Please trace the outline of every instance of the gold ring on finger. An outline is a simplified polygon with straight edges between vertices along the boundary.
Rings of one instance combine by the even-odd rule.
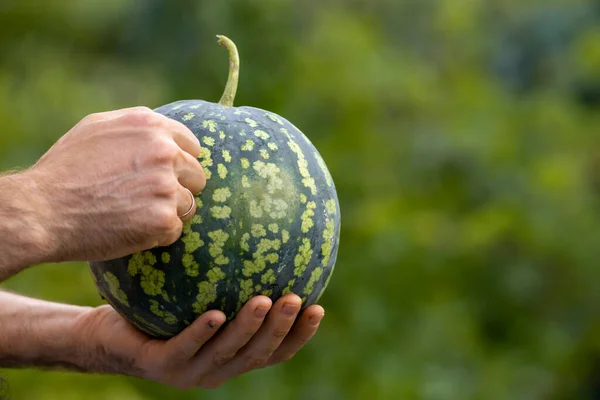
[[[193,194],[190,190],[186,188],[186,189],[189,194],[191,198],[191,204],[189,208],[183,215],[179,216],[180,219],[182,219],[186,217],[191,213],[192,213],[196,205],[195,198]]]

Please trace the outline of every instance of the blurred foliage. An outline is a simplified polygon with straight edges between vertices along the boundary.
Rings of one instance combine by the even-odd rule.
[[[251,105],[282,114],[300,127],[319,148],[334,176],[339,192],[343,221],[338,267],[322,302],[327,314],[316,338],[290,362],[243,376],[214,391],[180,392],[160,385],[130,378],[28,370],[0,372],[9,381],[14,399],[387,399],[600,399],[600,163],[600,2],[579,0],[433,0],[429,1],[369,0],[223,0],[219,1],[113,0],[1,0],[0,9],[0,169],[28,166],[87,113],[137,105],[157,106],[187,97],[218,101],[227,75],[226,54],[215,44],[215,34],[226,34],[238,43],[242,62],[237,105]],[[69,264],[32,267],[4,285],[32,296],[78,304],[101,304],[84,264]]]

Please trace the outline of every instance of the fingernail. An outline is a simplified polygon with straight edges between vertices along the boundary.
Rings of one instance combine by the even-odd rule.
[[[296,314],[298,310],[298,306],[295,304],[289,303],[285,303],[282,309],[284,314],[291,316]]]
[[[324,316],[324,314],[320,314],[322,315],[315,315],[311,317],[310,317],[309,321],[311,325],[317,325],[320,323]]]
[[[260,318],[262,318],[266,316],[269,310],[269,308],[261,307],[257,307],[255,311],[255,315]]]

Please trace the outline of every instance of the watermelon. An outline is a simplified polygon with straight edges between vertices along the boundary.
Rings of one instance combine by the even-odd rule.
[[[284,294],[295,293],[301,297],[303,309],[319,300],[332,276],[338,252],[340,228],[340,208],[333,179],[322,157],[310,140],[288,120],[272,112],[248,106],[233,107],[238,80],[239,58],[235,44],[223,35],[217,41],[229,51],[229,75],[225,91],[219,103],[196,100],[179,101],[159,107],[155,111],[186,125],[202,143],[202,153],[198,159],[204,169],[207,179],[206,187],[196,198],[197,210],[193,218],[185,223],[181,237],[171,245],[152,249],[116,259],[88,263],[100,295],[138,329],[155,338],[167,339],[180,332],[202,313],[214,309],[222,310],[229,320],[233,319],[245,303],[254,296],[265,295],[275,301]]]

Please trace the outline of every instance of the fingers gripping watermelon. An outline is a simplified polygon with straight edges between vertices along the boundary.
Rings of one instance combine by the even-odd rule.
[[[196,100],[179,101],[159,107],[155,111],[184,124],[197,136],[203,147],[199,160],[207,176],[206,188],[196,198],[198,207],[195,216],[184,224],[182,236],[170,246],[156,248],[118,259],[90,263],[90,268],[100,294],[120,313],[139,329],[154,337],[169,338],[180,332],[202,313],[212,309],[222,310],[231,320],[251,297],[263,294],[274,300],[287,293],[296,293],[303,299],[303,307],[316,303],[326,288],[335,266],[340,235],[340,210],[334,182],[321,155],[307,137],[285,118],[271,112],[252,107],[233,107],[237,87],[239,62],[236,46],[227,37],[219,36],[219,43],[229,49],[230,63],[229,77],[225,91],[219,103]]]

